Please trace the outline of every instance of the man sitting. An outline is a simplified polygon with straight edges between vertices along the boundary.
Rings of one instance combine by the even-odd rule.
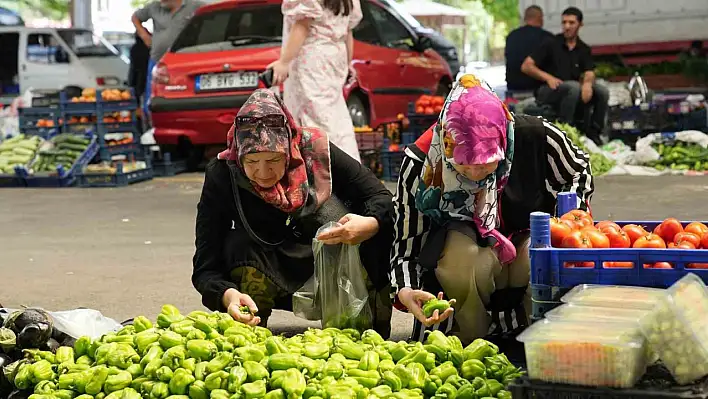
[[[505,53],[506,65],[506,80],[508,90],[515,91],[534,91],[541,86],[541,82],[521,72],[521,67],[523,62],[537,47],[547,39],[554,36],[551,33],[543,29],[544,17],[542,9],[536,5],[532,5],[525,10],[524,17],[525,25],[518,28],[509,33],[506,39]]]
[[[521,68],[522,72],[544,83],[536,92],[537,101],[554,107],[560,120],[565,123],[574,124],[576,111],[579,104],[585,108],[584,118],[585,122],[583,129],[587,137],[599,144],[599,135],[604,128],[608,107],[609,92],[606,88],[595,83],[594,65],[590,47],[579,38],[578,33],[583,21],[583,14],[577,7],[569,7],[562,12],[563,33],[548,39],[529,56],[525,60]]]

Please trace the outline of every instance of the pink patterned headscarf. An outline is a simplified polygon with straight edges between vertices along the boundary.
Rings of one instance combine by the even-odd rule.
[[[497,231],[500,221],[499,201],[510,172],[513,158],[514,123],[512,116],[487,83],[470,74],[461,77],[448,96],[435,128],[429,151],[425,162],[416,196],[416,208],[442,226],[449,220],[471,221],[482,237],[490,240],[501,262],[505,264],[516,258],[516,249],[507,238]],[[479,165],[499,162],[496,170],[481,180],[473,181],[455,171],[454,165]]]

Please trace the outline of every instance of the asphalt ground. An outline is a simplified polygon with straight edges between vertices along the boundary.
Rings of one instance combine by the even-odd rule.
[[[84,307],[100,310],[104,315],[120,321],[142,314],[154,319],[164,303],[174,304],[185,312],[202,308],[200,300],[190,281],[194,248],[194,221],[203,175],[195,173],[159,179],[122,188],[106,189],[0,189],[0,303],[7,307],[39,306],[49,310],[62,310]],[[597,178],[593,209],[596,219],[633,220],[659,220],[671,216],[686,220],[708,220],[708,177],[663,176],[659,177],[614,176]],[[286,312],[275,312],[269,327],[280,332],[296,332],[319,324],[303,321]],[[410,333],[412,322],[410,316],[396,312],[393,319],[393,339],[406,339]]]

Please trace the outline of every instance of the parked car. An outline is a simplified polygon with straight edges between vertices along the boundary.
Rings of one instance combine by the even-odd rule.
[[[423,25],[403,7],[394,0],[382,0],[382,2],[399,14],[403,19],[418,35],[430,38],[432,42],[432,48],[446,60],[453,76],[459,72],[461,65],[455,44],[449,40],[439,32]]]
[[[89,30],[82,29],[31,28],[22,26],[10,27],[0,26],[0,104],[7,104],[19,93],[31,88],[37,92],[54,92],[64,89],[80,92],[84,88],[106,88],[123,86],[128,72],[128,65],[115,48]]]
[[[201,7],[176,40],[171,49],[160,61],[153,73],[151,109],[155,140],[162,146],[184,155],[189,152],[199,161],[206,146],[224,147],[226,133],[240,107],[259,84],[258,74],[264,71],[267,65],[278,58],[281,46],[282,25],[281,0],[228,0]],[[416,100],[421,94],[444,94],[448,92],[452,77],[447,64],[431,47],[430,39],[417,35],[402,18],[379,0],[362,0],[363,20],[354,30],[355,44],[353,66],[357,73],[357,81],[345,87],[344,93],[356,126],[376,126],[384,122],[396,120],[398,114],[406,112],[409,103]]]

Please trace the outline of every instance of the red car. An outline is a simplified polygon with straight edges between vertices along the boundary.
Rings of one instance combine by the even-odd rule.
[[[151,109],[155,140],[167,151],[172,151],[196,161],[203,158],[205,148],[212,146],[223,149],[226,134],[236,114],[253,90],[260,86],[258,75],[279,56],[283,26],[280,0],[228,0],[201,7],[154,70]],[[406,112],[409,102],[414,101],[422,94],[446,94],[451,84],[451,73],[445,61],[432,48],[428,38],[419,38],[397,13],[380,0],[362,0],[363,20],[354,30],[355,46],[353,65],[357,73],[357,80],[343,89],[355,126],[377,126],[384,122],[396,120],[398,114]]]

